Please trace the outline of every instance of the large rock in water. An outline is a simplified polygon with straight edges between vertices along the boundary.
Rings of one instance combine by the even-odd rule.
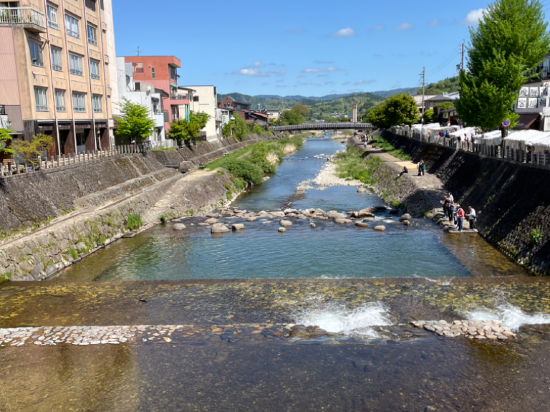
[[[386,227],[381,225],[380,226],[376,226],[374,229],[375,231],[384,232],[386,229]]]
[[[367,192],[367,191],[365,187],[360,187],[357,189],[357,193],[362,194],[368,193]]]
[[[187,227],[183,224],[181,223],[177,223],[173,225],[173,230],[178,231],[185,230],[186,228]]]
[[[347,217],[347,215],[345,215],[336,211],[328,211],[330,212],[326,213],[326,216],[331,219],[346,219]]]
[[[355,226],[363,228],[367,228],[369,227],[368,223],[364,222],[355,222]]]
[[[245,229],[245,228],[244,224],[233,224],[232,226],[232,230],[235,231],[241,231]]]
[[[285,233],[286,231],[287,230],[283,227],[280,227],[278,230],[279,233]]]
[[[292,226],[292,222],[287,220],[282,220],[278,223],[280,223],[280,226],[285,227],[290,227]]]
[[[406,220],[410,221],[412,218],[413,217],[409,214],[407,213],[403,215],[402,215],[399,220],[400,222],[404,222]]]
[[[352,223],[352,220],[343,218],[338,218],[334,220],[335,223],[340,224],[347,224]]]
[[[284,217],[285,215],[285,213],[281,211],[277,211],[279,212],[273,212],[269,214],[273,217]]]
[[[217,223],[213,225],[211,229],[211,233],[215,234],[220,233],[225,233],[230,232],[229,228],[228,228],[222,223]]]
[[[209,224],[214,224],[218,222],[218,219],[214,218],[212,218],[205,220],[204,223]]]

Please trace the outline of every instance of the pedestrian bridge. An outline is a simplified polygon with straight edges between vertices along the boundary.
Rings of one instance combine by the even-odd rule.
[[[351,129],[358,130],[369,130],[374,129],[372,125],[368,123],[360,123],[342,122],[337,123],[305,123],[300,125],[280,126],[273,127],[271,130],[274,132],[297,131],[306,130],[341,130],[345,129],[347,130]]]

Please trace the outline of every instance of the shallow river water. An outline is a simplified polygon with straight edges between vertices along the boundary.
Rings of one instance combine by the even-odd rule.
[[[81,261],[50,282],[13,282],[0,285],[0,411],[429,411],[547,411],[550,400],[550,280],[527,277],[523,271],[478,237],[446,237],[437,226],[420,219],[406,228],[383,213],[376,218],[389,229],[382,233],[320,221],[315,229],[298,220],[285,234],[277,234],[277,220],[249,222],[244,232],[213,237],[198,217],[186,220],[187,231],[175,232],[168,223],[119,242]],[[296,193],[297,183],[314,178],[325,161],[313,157],[343,148],[338,141],[308,140],[303,150],[286,159],[271,179],[236,201],[236,207],[253,211],[311,207],[342,211],[383,204],[375,195],[358,195],[352,186]],[[495,341],[440,336],[409,323],[418,320],[486,320],[497,319],[510,327],[517,336]]]

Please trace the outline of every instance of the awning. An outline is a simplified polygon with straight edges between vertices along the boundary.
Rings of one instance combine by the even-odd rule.
[[[533,126],[536,121],[540,119],[540,114],[536,113],[532,114],[520,114],[520,119],[519,117],[518,123],[514,129],[515,130],[525,130],[535,128]]]

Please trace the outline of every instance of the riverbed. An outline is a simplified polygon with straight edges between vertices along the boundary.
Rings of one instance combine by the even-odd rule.
[[[430,221],[415,219],[406,227],[388,209],[378,211],[367,229],[328,220],[293,218],[285,233],[278,233],[280,218],[259,215],[254,222],[228,215],[219,218],[224,224],[244,223],[245,231],[212,236],[203,216],[185,219],[186,230],[174,231],[172,222],[119,241],[79,262],[49,282],[10,282],[0,286],[0,411],[92,410],[97,411],[423,411],[544,411],[550,397],[550,381],[546,372],[550,367],[550,280],[527,277],[523,271],[480,238],[446,235]],[[355,186],[332,186],[313,182],[331,154],[344,149],[340,143],[326,139],[309,139],[300,151],[286,158],[269,180],[243,194],[232,206],[252,212],[315,208],[342,212],[384,206],[382,200],[370,192],[359,194]],[[452,329],[465,322],[497,322],[503,335],[481,326],[451,338],[446,330],[412,326],[419,321],[435,321]],[[385,225],[386,232],[374,232],[373,225]]]

